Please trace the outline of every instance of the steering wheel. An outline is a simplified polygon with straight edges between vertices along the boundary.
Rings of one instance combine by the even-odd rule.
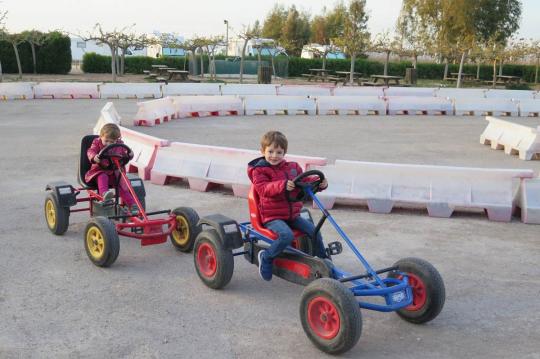
[[[131,159],[129,155],[131,149],[127,145],[118,143],[108,145],[102,149],[98,155],[100,159],[99,166],[104,170],[115,170],[114,162],[110,158],[118,158],[120,165],[123,166],[127,164]],[[111,151],[117,148],[121,148],[126,150],[119,152],[121,153],[115,153]],[[108,164],[103,164],[103,159],[107,159]]]
[[[306,188],[310,188],[313,193],[319,192],[319,187],[322,182],[325,178],[324,174],[318,170],[310,170],[301,174],[292,180],[296,187],[298,188],[299,192],[294,196],[290,193],[293,191],[286,191],[287,200],[290,202],[294,202],[303,201],[307,196]],[[317,178],[313,181],[305,182],[303,180],[308,177],[312,177],[313,176]]]

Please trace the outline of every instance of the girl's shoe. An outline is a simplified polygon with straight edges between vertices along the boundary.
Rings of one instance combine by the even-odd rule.
[[[132,205],[130,210],[132,215],[138,215],[140,211],[137,205],[135,204]]]

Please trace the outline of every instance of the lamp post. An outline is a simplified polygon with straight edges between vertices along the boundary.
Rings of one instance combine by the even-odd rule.
[[[224,20],[224,24],[226,25],[226,56],[228,56],[228,48],[229,47],[228,40],[228,34],[229,24],[228,20]]]

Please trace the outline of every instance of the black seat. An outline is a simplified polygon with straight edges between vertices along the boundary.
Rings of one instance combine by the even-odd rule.
[[[81,148],[79,162],[78,181],[80,185],[92,189],[97,189],[97,185],[95,179],[89,182],[85,182],[85,175],[90,169],[92,164],[89,160],[87,155],[87,151],[90,147],[92,143],[95,138],[100,137],[97,135],[87,135],[82,138],[81,143]]]

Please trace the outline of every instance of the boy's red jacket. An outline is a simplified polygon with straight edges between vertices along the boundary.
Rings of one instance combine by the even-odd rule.
[[[277,165],[273,166],[262,157],[259,157],[248,163],[248,175],[259,197],[259,210],[262,222],[265,223],[276,219],[289,220],[295,219],[298,216],[303,205],[302,202],[288,202],[286,195],[286,184],[288,180],[292,180],[303,172],[300,166],[295,162],[288,162],[284,160]],[[296,195],[297,190],[293,190],[291,195]]]

